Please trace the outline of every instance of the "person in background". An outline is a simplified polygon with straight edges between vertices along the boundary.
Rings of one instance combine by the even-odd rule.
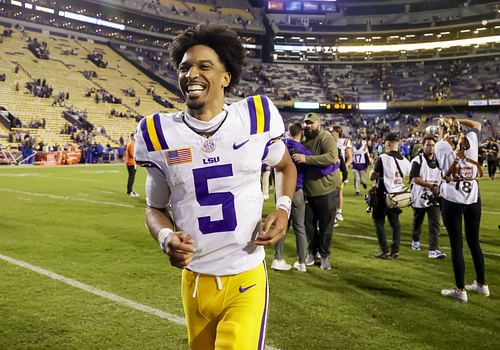
[[[441,295],[463,302],[468,302],[468,296],[466,290],[486,296],[490,296],[490,290],[486,283],[484,257],[480,244],[479,235],[481,216],[481,200],[477,178],[482,176],[482,168],[478,162],[479,134],[481,130],[481,123],[471,119],[456,119],[452,117],[444,117],[439,120],[439,132],[440,140],[436,145],[436,157],[444,179],[440,187],[442,215],[443,221],[448,233],[450,244],[455,283],[455,287],[441,290]],[[476,279],[470,284],[464,285],[465,263],[463,253],[462,230],[462,222],[465,229],[466,240],[471,253],[476,275]],[[462,130],[462,125],[468,128],[470,130]]]
[[[485,148],[486,148],[486,155],[488,170],[488,174],[492,181],[493,179],[494,181],[498,163],[499,144],[494,140],[496,139],[492,137],[488,142]]]
[[[135,138],[134,134],[130,134],[130,139],[126,147],[125,154],[125,163],[127,167],[128,174],[127,187],[127,195],[131,197],[137,197],[140,195],[132,190],[134,185],[137,165],[134,157],[135,142]]]
[[[341,181],[339,166],[338,149],[334,138],[328,131],[322,130],[320,116],[315,113],[307,113],[304,119],[304,130],[305,140],[302,144],[310,151],[309,155],[296,153],[292,156],[295,162],[307,166],[304,178],[304,191],[307,199],[305,220],[309,246],[309,253],[306,259],[306,265],[313,265],[316,253],[320,254],[320,269],[325,270],[331,270],[330,256],[333,228]],[[319,173],[309,166],[326,167],[332,166],[331,171],[326,175]]]
[[[352,150],[353,152],[352,142],[350,138],[345,136],[342,128],[339,126],[338,134],[337,147],[340,149],[341,155],[345,163],[346,172],[342,172],[343,177],[342,180],[344,184],[348,182],[348,170],[351,167],[353,159]],[[336,211],[336,216],[335,218],[337,222],[344,220],[343,213],[343,206],[344,202],[343,197],[343,192],[344,186],[341,186],[339,193],[339,202]]]
[[[380,249],[380,251],[373,254],[374,257],[382,259],[399,259],[400,237],[400,227],[399,216],[403,211],[399,208],[389,208],[386,204],[385,197],[387,193],[394,193],[402,191],[404,187],[404,177],[408,175],[410,170],[410,163],[399,151],[399,136],[395,133],[391,132],[386,135],[385,140],[385,152],[378,157],[370,174],[370,180],[376,180],[377,192],[378,200],[377,205],[372,208],[372,216]],[[387,217],[392,229],[392,246],[388,248],[385,231],[385,218]]]
[[[358,195],[360,194],[360,183],[365,190],[367,187],[366,175],[367,169],[370,164],[370,157],[366,142],[359,134],[355,139],[352,150],[352,154],[353,158],[352,163],[352,169],[354,177],[354,184],[355,194]]]
[[[436,141],[434,135],[426,135],[423,139],[423,152],[412,159],[411,164],[410,176],[412,183],[411,196],[412,194],[413,220],[412,237],[411,250],[421,250],[420,240],[423,222],[426,214],[428,219],[428,227],[429,241],[428,258],[433,259],[438,259],[445,258],[446,254],[439,251],[440,218],[441,220],[439,201],[439,186],[441,182],[441,173],[435,155],[435,145]]]
[[[305,225],[305,202],[303,189],[303,185],[305,168],[305,164],[295,164],[297,172],[297,181],[294,195],[292,199],[291,215],[290,219],[296,238],[296,245],[297,261],[293,264],[293,268],[301,272],[307,272],[305,261],[307,256],[308,248],[308,243]],[[295,123],[290,125],[288,129],[290,137],[283,140],[288,149],[289,153],[292,155],[296,153],[303,153],[304,148],[301,143],[303,135],[302,127],[300,123]],[[284,237],[278,241],[275,247],[275,252],[271,267],[272,269],[284,271],[290,270],[292,266],[286,262],[282,255],[285,239]]]

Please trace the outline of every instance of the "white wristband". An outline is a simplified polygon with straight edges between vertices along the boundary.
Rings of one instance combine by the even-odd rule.
[[[172,229],[168,228],[162,228],[158,234],[158,241],[162,252],[166,254],[166,247],[165,243],[166,241],[174,232]]]
[[[288,219],[290,216],[292,201],[289,196],[280,196],[276,201],[276,209],[281,209],[283,210],[287,213]]]

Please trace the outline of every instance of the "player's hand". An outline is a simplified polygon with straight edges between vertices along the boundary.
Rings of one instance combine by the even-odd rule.
[[[166,253],[169,257],[171,265],[179,268],[183,268],[187,266],[192,260],[194,254],[196,250],[194,245],[194,241],[192,237],[188,234],[181,231],[176,232],[168,238],[165,245],[165,249]]]
[[[288,223],[288,217],[286,212],[281,209],[277,209],[269,214],[266,218],[263,229],[261,232],[253,242],[254,244],[258,245],[267,246],[276,244],[277,242],[285,236]]]
[[[296,153],[292,155],[293,160],[297,163],[300,164],[302,164],[306,162],[306,156],[304,154]]]

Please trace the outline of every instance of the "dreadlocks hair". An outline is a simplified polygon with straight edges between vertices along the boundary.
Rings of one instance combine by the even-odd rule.
[[[439,119],[438,126],[442,128],[443,128],[443,134],[445,137],[450,136],[456,136],[460,135],[461,131],[460,121],[453,117],[444,117]]]
[[[199,24],[189,28],[174,38],[169,48],[170,60],[174,67],[178,67],[186,51],[191,47],[197,45],[202,45],[207,46],[214,50],[230,75],[230,82],[227,88],[229,89],[238,83],[241,75],[243,62],[245,56],[243,47],[239,39],[237,34],[226,26],[221,25]]]

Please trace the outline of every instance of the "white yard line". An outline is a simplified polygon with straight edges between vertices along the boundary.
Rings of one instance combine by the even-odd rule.
[[[42,197],[46,197],[51,199],[62,200],[74,201],[78,201],[103,205],[115,206],[127,208],[136,208],[137,206],[122,203],[94,200],[83,198],[56,195],[44,193],[31,192],[15,190],[6,188],[0,188],[0,192],[6,192],[24,195],[31,196]],[[125,194],[124,197],[125,199]]]
[[[102,290],[91,285],[86,284],[79,281],[56,273],[14,258],[0,254],[0,259],[13,265],[18,266],[45,276],[57,281],[63,282],[68,285],[85,291],[98,296],[112,301],[130,308],[164,319],[178,325],[186,325],[185,319],[161,310],[142,304],[107,291]],[[280,350],[277,348],[273,347],[266,345],[266,350]]]

